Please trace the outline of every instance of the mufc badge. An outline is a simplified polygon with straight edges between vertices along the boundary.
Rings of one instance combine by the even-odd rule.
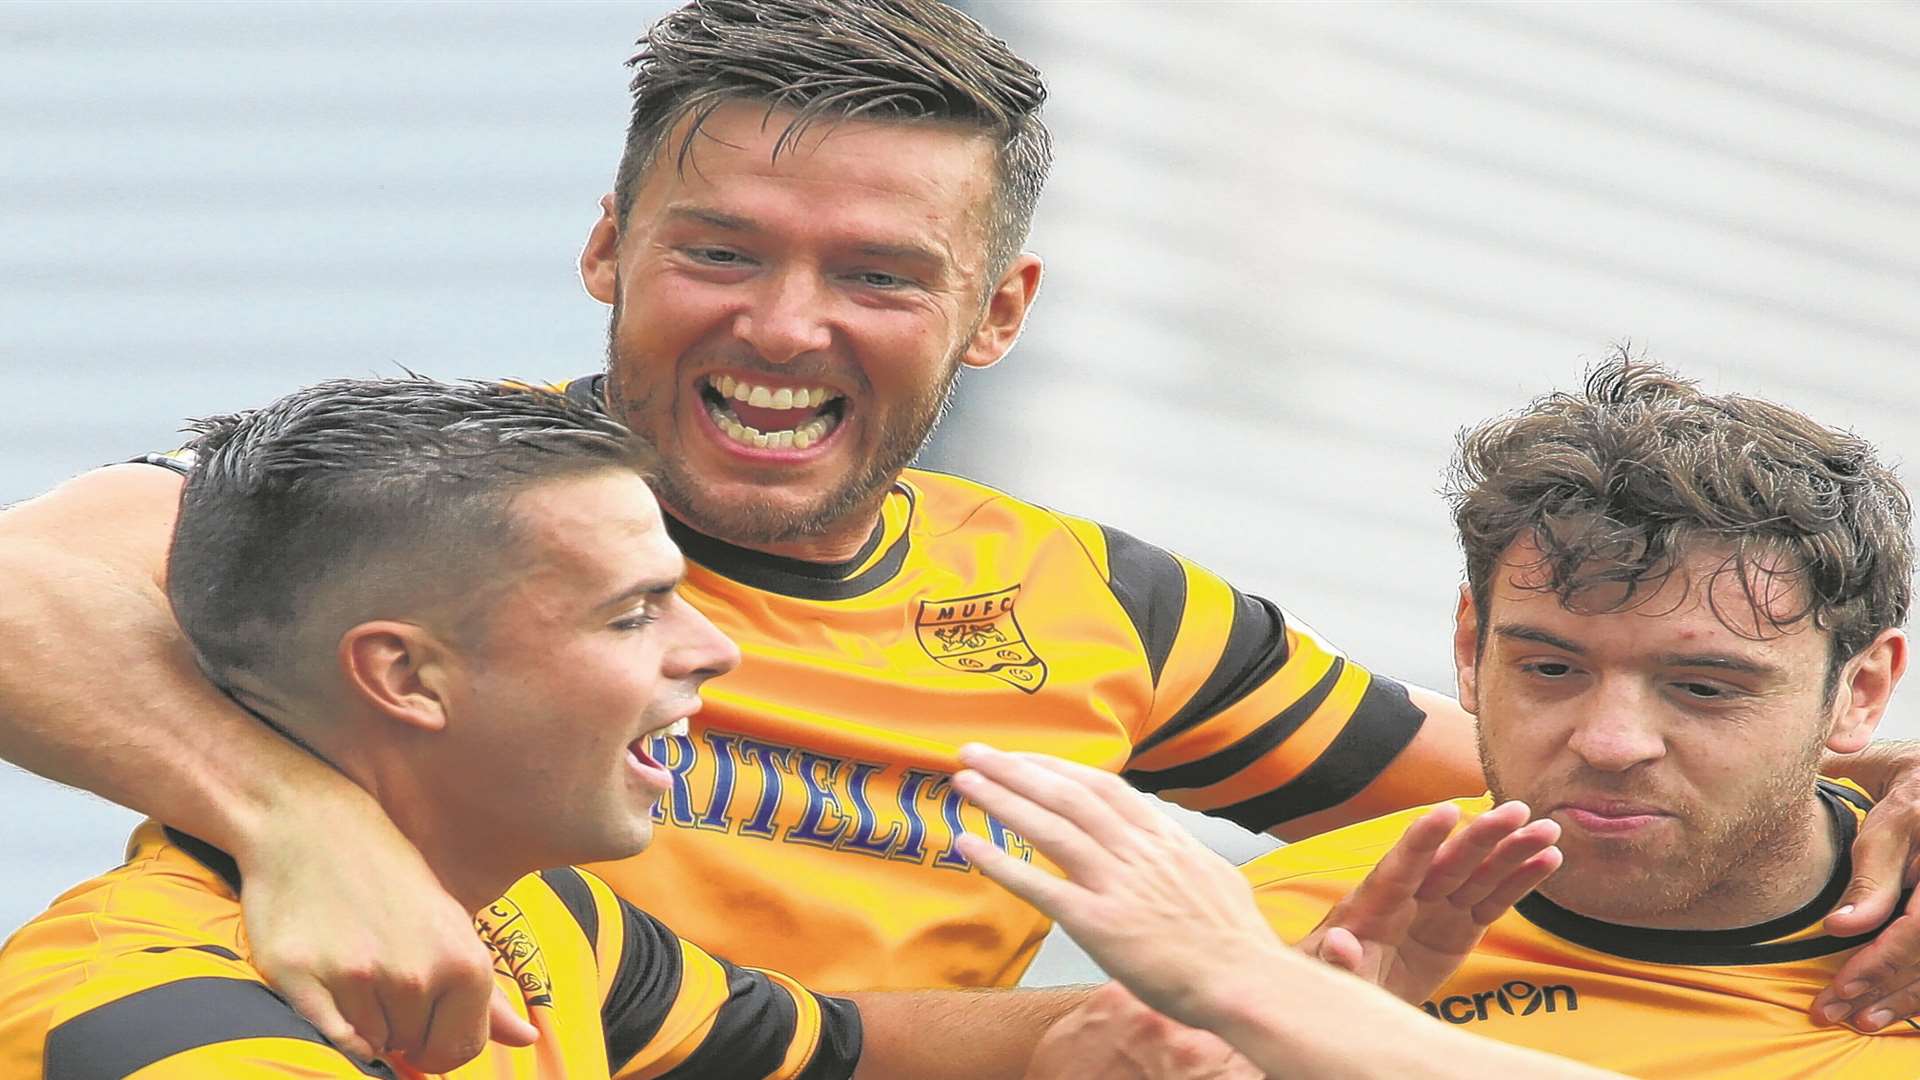
[[[1047,678],[1047,666],[1027,642],[1015,617],[1015,601],[1021,586],[1016,585],[996,592],[952,599],[920,601],[915,626],[919,642],[930,657],[947,668],[968,673],[990,675],[1030,694],[1038,690]]]

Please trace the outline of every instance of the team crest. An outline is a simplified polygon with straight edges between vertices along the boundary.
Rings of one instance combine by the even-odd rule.
[[[497,970],[514,979],[519,985],[529,1007],[552,1007],[552,980],[543,956],[529,929],[524,915],[517,905],[503,898],[483,909],[475,918],[475,925],[495,955]]]
[[[1030,694],[1038,690],[1047,678],[1047,666],[1026,641],[1015,616],[1015,602],[1020,586],[1016,585],[998,592],[954,599],[921,601],[915,624],[919,642],[932,659],[951,670],[992,676]]]

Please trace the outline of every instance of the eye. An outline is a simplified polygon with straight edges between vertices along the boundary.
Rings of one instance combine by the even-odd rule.
[[[639,630],[657,621],[657,615],[650,611],[641,611],[612,622],[612,627],[617,630],[626,631]]]
[[[683,249],[693,260],[713,266],[733,266],[744,265],[748,260],[740,253],[727,248],[691,247]]]
[[[906,279],[897,275],[879,271],[862,271],[851,276],[863,286],[871,288],[886,290],[900,288],[910,283]]]
[[[1679,689],[1688,696],[1700,700],[1712,700],[1727,697],[1727,691],[1720,687],[1709,684],[1697,682],[1683,682],[1674,684]]]
[[[1548,679],[1559,679],[1571,674],[1574,670],[1570,664],[1559,661],[1542,661],[1521,665],[1524,670]]]

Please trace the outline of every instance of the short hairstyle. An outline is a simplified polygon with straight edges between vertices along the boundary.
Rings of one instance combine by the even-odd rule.
[[[184,487],[167,566],[167,592],[176,618],[210,676],[223,685],[241,671],[272,681],[292,673],[316,649],[327,651],[352,622],[332,627],[335,613],[380,607],[359,617],[401,617],[465,596],[511,559],[516,535],[508,505],[515,494],[534,483],[607,469],[629,469],[650,477],[652,452],[621,425],[593,407],[553,392],[509,384],[449,383],[409,378],[328,381],[300,390],[256,411],[196,421],[193,468]]]
[[[1487,613],[1494,573],[1508,547],[1524,536],[1539,546],[1546,588],[1571,609],[1591,585],[1623,586],[1615,611],[1643,603],[1699,544],[1732,551],[1718,573],[1734,573],[1757,612],[1777,631],[1810,617],[1833,637],[1827,684],[1830,697],[1842,665],[1884,630],[1905,623],[1911,600],[1912,547],[1910,498],[1868,441],[1771,402],[1738,395],[1708,395],[1694,384],[1622,350],[1587,374],[1583,392],[1546,394],[1520,412],[1494,419],[1462,433],[1446,487],[1475,605]],[[1800,607],[1784,615],[1768,611],[1755,594],[1758,559],[1804,583]]]
[[[974,21],[938,0],[696,0],[655,22],[628,63],[635,70],[631,119],[615,185],[616,212],[623,223],[646,171],[662,154],[666,134],[686,116],[693,121],[671,154],[682,170],[703,123],[720,105],[745,100],[796,113],[774,145],[776,157],[817,121],[859,118],[908,122],[944,122],[979,132],[994,141],[998,176],[988,240],[989,267],[996,276],[1020,253],[1051,162],[1050,138],[1038,115],[1048,93],[1038,70]]]

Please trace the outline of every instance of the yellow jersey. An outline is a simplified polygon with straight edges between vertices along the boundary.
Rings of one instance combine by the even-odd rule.
[[[652,846],[642,858],[593,867],[614,889],[702,946],[742,963],[778,968],[821,990],[1011,985],[1021,978],[1050,923],[978,873],[957,850],[958,834],[973,831],[1023,859],[1033,854],[1019,836],[966,802],[949,786],[960,745],[972,741],[1053,754],[1123,774],[1138,788],[1258,831],[1342,803],[1370,784],[1415,736],[1424,718],[1401,685],[1363,670],[1264,598],[1243,594],[1200,566],[1106,526],[1039,507],[963,478],[909,469],[895,485],[863,550],[837,566],[803,562],[736,547],[668,518],[669,531],[690,561],[682,594],[741,646],[740,668],[707,684],[689,735],[657,738],[650,750],[674,775]],[[557,388],[585,403],[599,403],[602,379],[590,376]],[[145,459],[186,472],[191,455]]]
[[[197,1080],[227,1076],[417,1080],[419,1072],[349,1058],[272,991],[249,962],[233,861],[215,848],[150,822],[135,831],[126,865],[68,891],[0,948],[0,1075],[12,1080]],[[813,995],[785,976],[741,968],[709,956],[619,898],[590,873],[564,868],[527,876],[475,919],[496,960],[496,980],[541,1034],[533,1048],[490,1046],[479,1058],[445,1075],[450,1080],[640,1080],[644,1078],[821,1078],[850,1076],[861,1045],[858,1012],[850,1002]]]
[[[1584,917],[1533,893],[1497,922],[1465,964],[1421,1008],[1433,1017],[1471,1032],[1639,1077],[1695,1080],[1817,1077],[1920,1078],[1920,1027],[1901,1023],[1869,1037],[1843,1027],[1817,1027],[1809,1018],[1810,1003],[1850,955],[1872,937],[1830,938],[1819,928],[1851,877],[1850,845],[1870,803],[1857,789],[1822,780],[1819,792],[1834,824],[1840,858],[1823,892],[1799,910],[1756,926],[1717,931],[1679,931],[1626,927]],[[1415,809],[1347,827],[1269,853],[1243,866],[1261,908],[1281,936],[1295,942],[1311,931],[1334,903],[1351,891],[1424,809]],[[1458,801],[1468,818],[1491,808],[1490,797]]]

